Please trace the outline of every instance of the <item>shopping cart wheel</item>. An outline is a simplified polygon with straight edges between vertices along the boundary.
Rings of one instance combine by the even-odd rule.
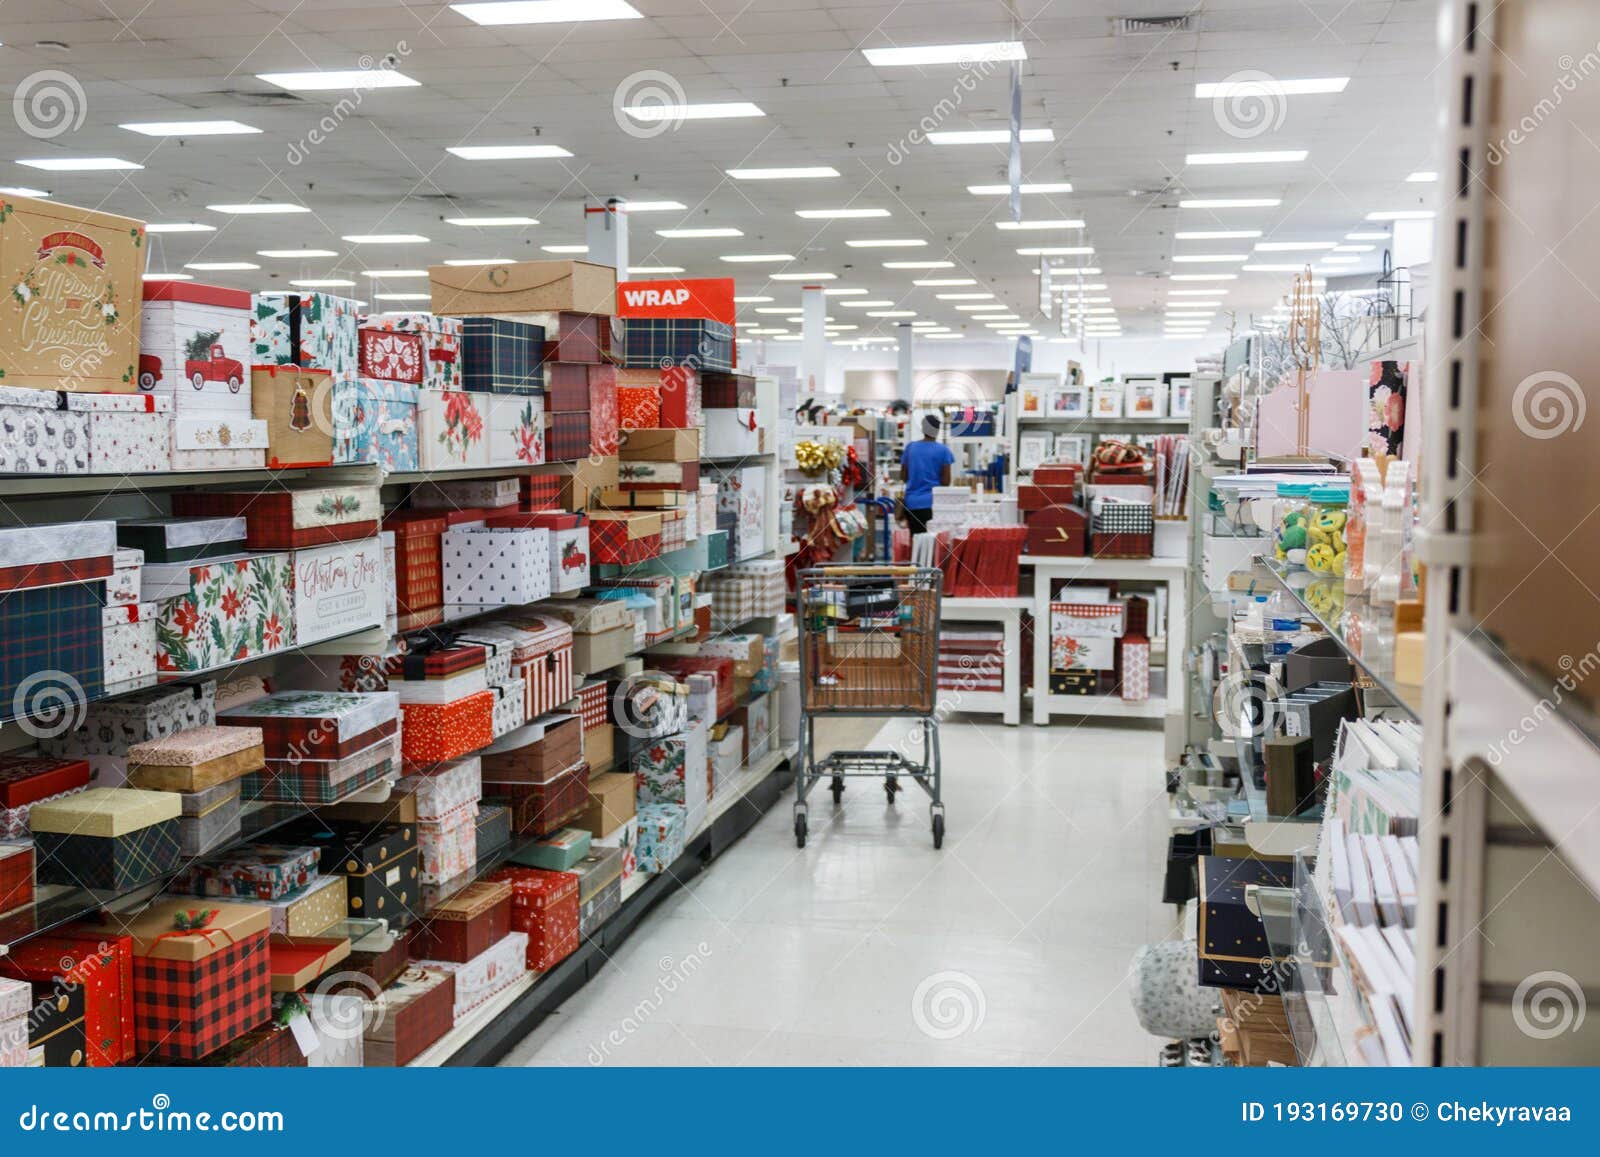
[[[806,844],[807,832],[807,822],[805,812],[797,811],[795,815],[794,830],[797,847],[804,848]]]
[[[945,830],[944,817],[942,813],[934,815],[932,822],[933,845],[937,849],[941,849]]]
[[[843,793],[845,789],[845,783],[843,777],[836,776],[832,779],[830,788],[833,798],[835,806],[839,806],[841,802]]]
[[[887,800],[890,805],[894,805],[896,793],[900,790],[900,785],[895,777],[891,776],[885,780],[885,787]]]

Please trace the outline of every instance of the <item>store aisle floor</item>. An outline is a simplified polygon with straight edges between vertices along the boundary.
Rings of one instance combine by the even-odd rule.
[[[943,852],[932,848],[925,797],[907,792],[892,809],[873,781],[853,781],[837,811],[825,791],[813,796],[810,841],[803,851],[793,845],[790,796],[688,886],[651,912],[602,973],[515,1048],[505,1065],[668,1064],[764,1065],[947,1064],[1143,1065],[1153,1063],[1160,1044],[1139,1029],[1128,1000],[1129,964],[1137,945],[1172,934],[1178,913],[1158,901],[1167,827],[1161,733],[1110,726],[1007,727],[986,721],[945,724],[943,731],[948,832]],[[820,746],[860,746],[871,734],[835,729]],[[872,747],[897,743],[906,724],[890,723]]]

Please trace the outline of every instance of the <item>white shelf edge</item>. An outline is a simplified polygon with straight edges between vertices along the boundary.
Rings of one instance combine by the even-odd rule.
[[[439,1067],[468,1043],[521,996],[532,988],[543,973],[527,972],[469,1014],[436,1041],[408,1063],[406,1067]]]

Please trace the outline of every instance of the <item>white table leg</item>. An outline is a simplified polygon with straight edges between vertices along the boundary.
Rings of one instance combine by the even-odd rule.
[[[1004,634],[1004,664],[1003,687],[1004,705],[1002,715],[1003,723],[1014,726],[1020,723],[1021,701],[1020,623],[1022,611],[1018,608],[1012,607],[1006,610],[1003,620]]]
[[[1047,700],[1049,693],[1050,625],[1049,603],[1051,583],[1056,574],[1055,568],[1042,564],[1035,564],[1034,571],[1033,705],[1032,712],[1035,726],[1046,726],[1051,718]]]

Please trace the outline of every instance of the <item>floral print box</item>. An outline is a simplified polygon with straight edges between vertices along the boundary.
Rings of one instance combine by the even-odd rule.
[[[288,552],[238,556],[195,563],[146,565],[143,578],[147,601],[157,601],[157,666],[160,671],[198,671],[230,662],[267,655],[295,645],[292,564]]]
[[[418,421],[420,469],[428,470],[487,467],[490,463],[487,416],[492,395],[474,394],[461,391],[423,391],[419,394]]]

